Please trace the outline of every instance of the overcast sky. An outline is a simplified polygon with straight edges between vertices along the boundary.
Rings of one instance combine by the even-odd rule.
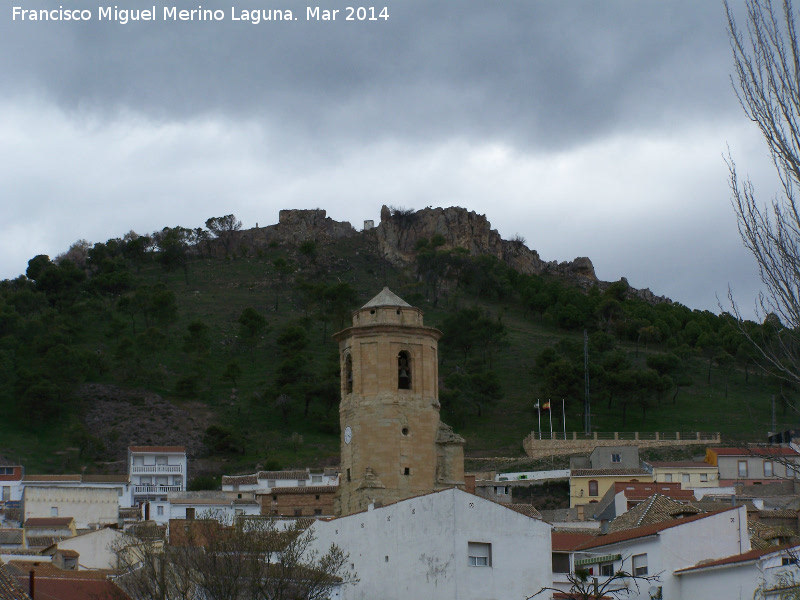
[[[306,4],[217,1],[202,2],[203,7],[223,10],[224,21],[164,21],[163,7],[198,8],[200,2],[156,3],[156,20],[122,23],[98,19],[99,0],[8,0],[0,16],[0,278],[16,278],[35,254],[57,255],[78,239],[100,242],[133,230],[143,234],[169,226],[201,227],[208,217],[234,213],[248,227],[275,223],[283,208],[325,208],[330,217],[361,227],[365,219],[379,220],[381,204],[415,208],[459,205],[485,215],[505,239],[520,234],[546,261],[590,257],[601,280],[623,278],[694,308],[713,310],[730,285],[740,303],[750,307],[759,287],[755,264],[741,244],[730,202],[724,155],[728,146],[741,172],[751,175],[766,203],[778,188],[758,130],[744,116],[729,83],[732,64],[723,5],[715,0],[591,1],[387,0],[388,20],[346,22],[346,2],[320,2],[320,8],[340,9],[336,22],[306,21]],[[13,4],[26,9],[88,9],[91,21],[14,21]],[[232,20],[231,10],[264,8],[292,9],[295,21],[253,23]],[[151,9],[146,0],[116,0],[120,9]]]

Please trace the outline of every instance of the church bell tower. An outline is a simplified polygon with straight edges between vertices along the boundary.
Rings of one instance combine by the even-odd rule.
[[[448,487],[463,486],[463,439],[439,421],[438,376],[438,341],[441,331],[423,325],[422,312],[404,301],[385,287],[379,294],[353,314],[353,326],[333,335],[339,343],[341,374],[340,424],[341,428],[341,469],[337,499],[337,514],[346,515],[366,509],[370,503],[383,504]]]

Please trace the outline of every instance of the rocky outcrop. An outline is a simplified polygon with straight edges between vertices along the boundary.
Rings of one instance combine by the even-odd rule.
[[[347,222],[339,222],[327,217],[326,211],[322,209],[303,210],[299,209],[280,210],[278,224],[255,228],[238,233],[238,243],[246,245],[253,248],[266,247],[273,243],[297,245],[309,240],[322,244],[346,237],[356,235],[357,231]]]
[[[586,290],[596,285],[603,291],[611,283],[598,281],[591,259],[587,257],[578,257],[571,261],[543,261],[536,250],[529,249],[522,237],[504,241],[484,215],[458,207],[440,208],[428,207],[419,211],[396,209],[382,206],[380,223],[377,227],[359,232],[349,222],[339,222],[327,217],[326,211],[321,209],[303,210],[280,210],[278,224],[238,232],[234,247],[261,248],[276,244],[297,246],[308,240],[324,245],[340,239],[359,235],[369,239],[369,248],[396,265],[405,266],[414,263],[421,243],[434,244],[444,250],[463,249],[471,255],[491,255],[503,261],[518,272],[538,275],[551,274],[566,278]],[[657,296],[647,289],[639,290],[628,287],[628,294],[653,304],[670,301],[666,297]]]
[[[521,273],[530,274],[556,273],[593,282],[597,281],[592,263],[588,258],[582,257],[570,262],[543,262],[536,251],[528,248],[523,239],[503,240],[497,231],[493,229],[485,216],[459,207],[441,208],[426,208],[417,212],[396,210],[383,206],[381,212],[381,220],[376,232],[382,254],[395,264],[407,264],[414,260],[416,249],[421,240],[429,242],[437,236],[444,240],[443,249],[463,248],[473,255],[489,254],[496,257]]]

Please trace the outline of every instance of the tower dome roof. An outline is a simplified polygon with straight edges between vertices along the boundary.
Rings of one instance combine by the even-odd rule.
[[[410,307],[412,306],[406,302],[386,287],[384,287],[381,292],[364,305],[362,308],[371,308],[385,306]]]

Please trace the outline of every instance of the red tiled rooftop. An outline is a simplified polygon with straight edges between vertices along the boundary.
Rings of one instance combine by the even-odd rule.
[[[47,517],[45,518],[28,518],[24,523],[24,527],[69,527],[73,521],[73,517]]]
[[[648,460],[648,464],[655,468],[701,468],[706,469],[711,468],[715,468],[714,466],[706,462],[690,461],[657,461],[649,462]]]
[[[557,552],[557,551],[564,552],[570,551],[583,544],[595,538],[597,536],[591,534],[581,533],[557,532],[553,531],[551,534],[552,551]]]
[[[269,495],[276,494],[274,495],[293,494],[319,494],[326,493],[335,494],[339,486],[329,486],[296,486],[276,487],[272,488],[270,492],[257,495]]]
[[[271,480],[279,480],[294,479],[303,480],[308,479],[309,472],[302,470],[288,470],[284,471],[259,471],[256,477],[260,480],[264,479]]]
[[[582,550],[599,547],[658,534],[660,531],[705,518],[731,510],[738,510],[737,506],[720,511],[700,514],[674,519],[640,527],[618,531],[598,536],[575,549]]]
[[[768,548],[754,549],[744,553],[710,561],[702,561],[702,564],[697,564],[693,566],[676,570],[674,574],[680,574],[706,568],[734,564],[756,560],[762,556],[781,551],[791,546],[772,546]]]
[[[652,474],[642,469],[636,468],[624,469],[626,468],[617,468],[615,469],[579,469],[571,470],[570,476],[575,477],[586,477],[609,476],[652,476]]]
[[[82,479],[80,474],[68,474],[64,475],[25,475],[22,482],[76,482],[80,483]]]

